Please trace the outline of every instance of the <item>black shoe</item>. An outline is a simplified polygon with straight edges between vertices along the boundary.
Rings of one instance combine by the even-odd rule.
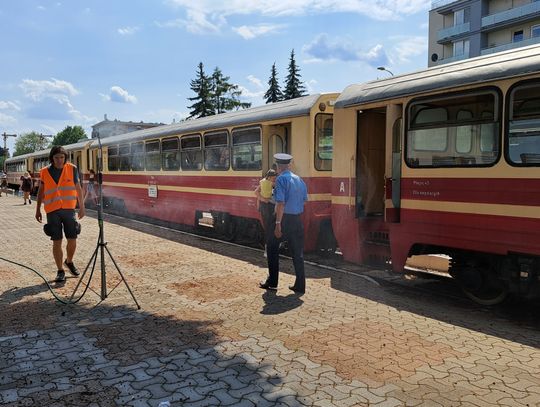
[[[289,289],[295,292],[300,294],[304,294],[305,293],[305,289],[302,290],[297,288],[294,286],[289,286]]]
[[[277,287],[270,286],[267,282],[262,282],[258,284],[261,289],[274,290],[272,291],[277,291]]]
[[[29,198],[29,204],[33,203],[32,202]]]
[[[64,270],[58,270],[57,273],[57,275],[54,281],[60,283],[60,282],[64,282],[66,280],[65,275],[65,274]]]
[[[27,205],[26,201],[25,200],[24,205]]]
[[[72,275],[77,276],[80,274],[78,270],[74,264],[73,263],[73,262],[68,263],[67,261],[64,261],[64,263],[69,270]]]

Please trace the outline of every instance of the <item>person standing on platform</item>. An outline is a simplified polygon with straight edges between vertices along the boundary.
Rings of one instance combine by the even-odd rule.
[[[8,187],[7,180],[7,175],[2,171],[0,171],[0,196],[2,196],[2,193],[5,193],[7,197],[8,196],[7,187]]]
[[[277,172],[270,168],[267,172],[264,178],[260,180],[259,184],[255,191],[257,198],[257,209],[261,214],[263,224],[265,240],[265,255],[267,257],[266,250],[269,240],[273,238],[275,221],[275,202],[273,198],[273,189],[275,180],[277,176]]]
[[[21,190],[23,193],[24,205],[26,205],[28,199],[28,204],[31,204],[31,199],[30,194],[32,190],[33,182],[32,178],[28,172],[25,172],[23,176],[22,175],[20,179],[21,183]]]
[[[289,169],[293,156],[283,153],[274,154],[279,175],[276,179],[274,189],[274,198],[276,202],[276,216],[274,232],[274,237],[269,243],[267,248],[269,276],[266,281],[259,284],[260,288],[273,290],[277,290],[279,274],[279,245],[282,240],[287,241],[292,255],[296,278],[294,285],[288,287],[293,291],[300,294],[305,293],[305,277],[303,251],[304,247],[304,229],[301,215],[304,209],[304,204],[307,199],[307,188],[303,180]]]
[[[67,162],[67,151],[62,146],[56,146],[51,149],[49,156],[50,165],[41,169],[40,174],[40,183],[37,198],[35,218],[38,222],[42,222],[41,206],[43,202],[47,218],[47,223],[44,228],[46,233],[53,242],[53,255],[57,268],[56,283],[65,281],[64,264],[72,274],[78,277],[79,273],[73,262],[73,258],[76,250],[76,240],[80,226],[76,220],[75,211],[78,202],[79,206],[78,218],[83,219],[85,212],[84,199],[76,166]],[[65,235],[67,242],[66,250],[67,254],[64,262],[62,244],[63,235]]]

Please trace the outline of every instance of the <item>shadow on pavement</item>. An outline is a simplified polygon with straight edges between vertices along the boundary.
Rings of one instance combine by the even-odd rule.
[[[277,292],[272,290],[268,290],[262,294],[262,298],[265,303],[260,313],[266,315],[275,315],[283,313],[299,307],[303,304],[302,300],[298,295],[294,294],[290,294],[286,296],[281,296],[276,293]]]

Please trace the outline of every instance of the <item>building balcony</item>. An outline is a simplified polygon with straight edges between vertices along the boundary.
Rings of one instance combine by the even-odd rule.
[[[459,36],[465,33],[470,33],[470,22],[465,23],[446,28],[442,29],[437,32],[437,40],[439,43],[448,41],[452,38]]]
[[[535,37],[527,39],[521,41],[505,44],[493,47],[487,48],[481,50],[481,55],[485,55],[494,53],[508,50],[516,48],[523,47],[540,43],[540,37]]]
[[[436,65],[440,65],[458,61],[466,59],[470,58],[469,57],[469,53],[464,54],[458,55],[453,56],[438,60]]]
[[[495,26],[510,22],[512,23],[520,20],[524,20],[529,19],[539,13],[540,13],[540,2],[537,1],[518,7],[507,10],[497,13],[486,16],[482,18],[482,28],[490,28],[491,26]]]

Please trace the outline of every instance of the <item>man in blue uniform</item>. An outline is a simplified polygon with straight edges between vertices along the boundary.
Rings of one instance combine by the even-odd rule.
[[[307,189],[304,181],[290,170],[291,154],[279,153],[274,155],[277,165],[278,176],[275,181],[274,194],[276,205],[276,216],[274,238],[267,246],[267,256],[269,275],[266,281],[259,284],[262,289],[277,290],[279,273],[279,243],[283,240],[287,241],[292,255],[296,278],[294,285],[288,287],[293,291],[301,294],[305,292],[305,278],[303,253],[304,243],[304,231],[301,216],[304,209],[304,203],[307,199]]]

